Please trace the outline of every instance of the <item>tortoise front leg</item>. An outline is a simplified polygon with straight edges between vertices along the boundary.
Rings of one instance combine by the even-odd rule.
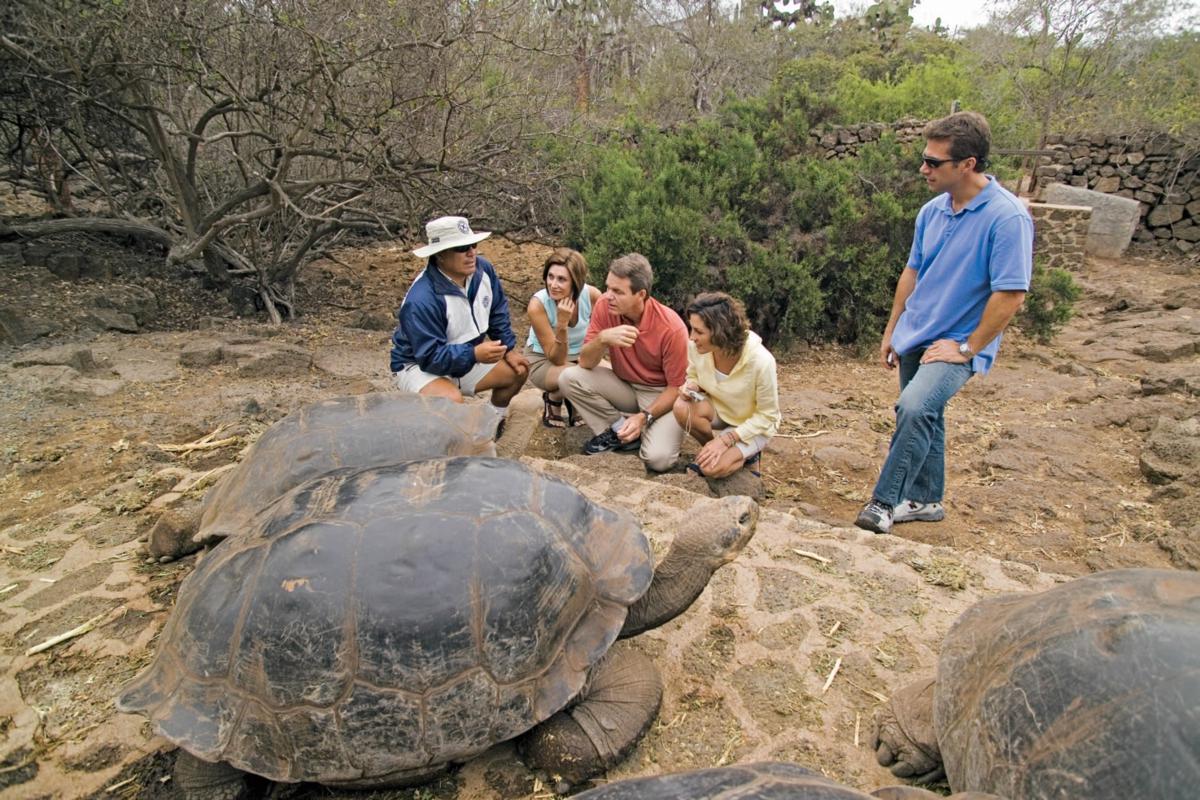
[[[651,659],[637,651],[618,645],[593,667],[588,680],[574,704],[559,712],[524,735],[518,745],[530,766],[558,776],[573,786],[583,782],[617,763],[631,751],[656,717],[662,698],[661,676]]]
[[[214,763],[201,760],[181,748],[177,754],[174,771],[175,781],[186,800],[241,800],[249,796],[248,773],[223,762]]]
[[[878,763],[890,769],[894,776],[911,779],[918,783],[928,783],[942,778],[945,774],[933,720],[935,678],[929,677],[910,684],[897,691],[887,705],[876,712],[876,727],[873,739]]]

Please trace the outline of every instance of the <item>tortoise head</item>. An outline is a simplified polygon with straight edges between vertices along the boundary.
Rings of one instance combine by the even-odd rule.
[[[627,637],[658,626],[685,611],[700,595],[716,570],[734,560],[754,535],[760,510],[753,499],[743,496],[729,496],[697,505],[676,535],[667,554],[656,568],[653,580],[648,590],[630,609],[621,637]]]
[[[714,568],[731,562],[739,555],[755,534],[759,513],[759,505],[752,499],[745,496],[728,496],[717,501],[710,507],[705,509],[703,515],[693,518],[693,529],[697,537],[693,542],[707,550],[714,563]]]

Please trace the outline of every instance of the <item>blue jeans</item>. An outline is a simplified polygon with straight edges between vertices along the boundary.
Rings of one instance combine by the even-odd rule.
[[[896,405],[896,425],[888,455],[873,493],[873,499],[894,507],[904,499],[921,503],[942,502],[945,482],[945,445],[944,410],[951,397],[959,391],[972,375],[970,364],[954,364],[945,362],[919,363],[924,349],[900,356],[899,372],[901,393]]]

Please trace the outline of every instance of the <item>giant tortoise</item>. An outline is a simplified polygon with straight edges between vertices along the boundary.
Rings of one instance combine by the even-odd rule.
[[[936,800],[942,796],[913,787],[884,787],[868,794],[843,785],[801,766],[784,762],[762,762],[696,770],[659,776],[621,780],[576,795],[575,800]],[[992,795],[969,793],[952,795],[953,800],[1000,800]]]
[[[1194,798],[1200,794],[1200,575],[1193,572],[1132,569],[1099,573],[1069,581],[1040,593],[1002,596],[981,601],[956,620],[943,643],[936,674],[899,690],[877,718],[877,759],[897,776],[928,781],[945,775],[952,789],[989,792],[1015,800],[1042,798],[1087,798],[1091,800]]]
[[[636,742],[657,713],[662,684],[650,659],[613,641],[662,624],[690,607],[716,569],[736,556],[754,534],[758,508],[748,497],[726,497],[676,535],[656,570],[646,538],[631,513],[596,505],[567,483],[507,459],[456,457],[358,469],[340,469],[300,484],[261,511],[247,527],[214,548],[183,583],[154,661],[123,690],[117,707],[147,714],[158,733],[181,747],[176,779],[189,798],[231,798],[249,772],[282,782],[312,781],[351,787],[403,785],[426,780],[448,765],[522,733],[527,761],[574,783],[615,764]]]
[[[174,559],[246,529],[257,512],[298,484],[338,468],[379,466],[413,460],[461,455],[496,455],[494,438],[499,418],[488,403],[460,404],[443,399],[396,393],[371,393],[323,400],[302,406],[267,429],[247,451],[243,460],[206,495],[197,516],[166,514],[150,533],[149,552],[155,559]]]

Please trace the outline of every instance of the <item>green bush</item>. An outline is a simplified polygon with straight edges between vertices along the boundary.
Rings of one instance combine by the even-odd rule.
[[[725,276],[729,292],[743,300],[753,329],[769,343],[786,343],[796,338],[813,339],[819,332],[825,302],[818,282],[807,262],[797,263],[785,243],[775,242],[768,246],[750,243],[746,260],[729,265]]]
[[[1074,314],[1074,304],[1080,296],[1080,289],[1069,272],[1060,268],[1046,269],[1039,259],[1034,265],[1031,283],[1022,308],[1014,320],[1014,325],[1041,344],[1048,344]]]
[[[647,256],[655,270],[655,297],[679,308],[700,288],[714,284],[708,267],[713,254],[726,251],[728,242],[741,242],[745,238],[732,207],[752,205],[761,182],[758,149],[749,135],[708,122],[691,126],[679,133],[667,134],[632,125],[622,138],[601,148],[583,181],[576,184],[572,206],[576,209],[568,222],[568,242],[584,251],[598,285],[602,285],[608,262],[624,253],[635,251]]]
[[[864,77],[860,71],[844,72],[838,80],[835,95],[841,118],[847,122],[870,121],[891,121],[907,117],[922,119],[933,119],[947,114],[954,100],[964,100],[974,94],[970,79],[961,61],[938,55],[923,62],[910,65],[899,79],[884,78],[873,80]]]
[[[678,309],[700,290],[727,290],[745,302],[755,328],[769,344],[808,339],[864,344],[876,338],[886,321],[894,289],[909,248],[915,211],[929,197],[918,174],[915,148],[886,140],[863,148],[858,159],[828,160],[807,145],[807,114],[817,112],[808,83],[767,97],[745,100],[724,109],[719,121],[699,122],[666,133],[633,123],[597,151],[582,180],[574,185],[569,205],[568,241],[583,249],[600,284],[611,259],[630,251],[642,252],[655,268],[655,296]]]
[[[898,145],[891,139],[863,146],[857,158],[830,160],[808,143],[809,122],[829,114],[823,94],[837,77],[817,69],[815,60],[793,63],[766,97],[745,98],[722,109],[718,118],[661,131],[634,121],[598,149],[569,194],[568,241],[586,254],[596,283],[602,283],[609,261],[631,250],[647,256],[655,271],[654,296],[678,309],[700,291],[725,290],[743,299],[755,329],[769,344],[818,339],[853,344],[874,343],[887,320],[895,285],[911,245],[913,220],[929,193],[919,175],[916,145]]]

